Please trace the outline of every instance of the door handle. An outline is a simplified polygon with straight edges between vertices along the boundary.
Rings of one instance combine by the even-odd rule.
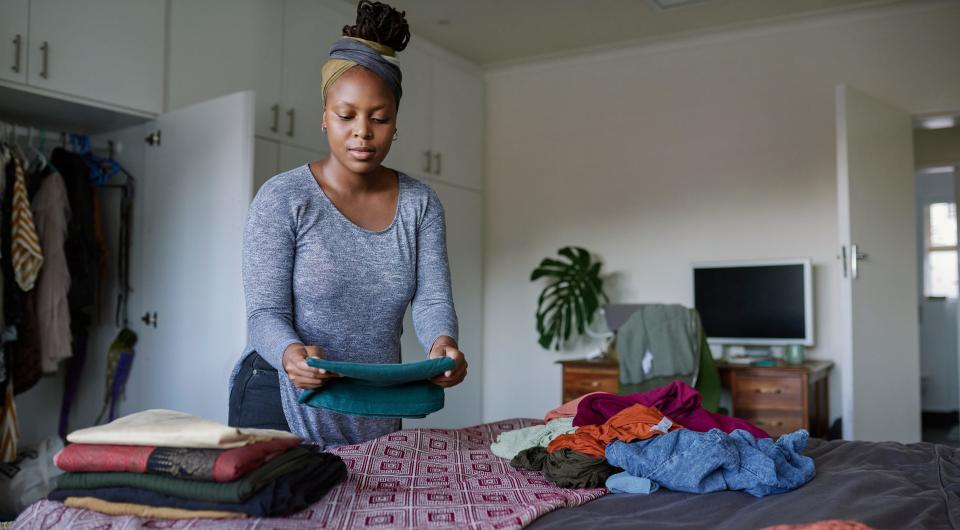
[[[432,163],[432,153],[429,149],[423,153],[424,154],[426,161],[425,167],[425,171],[427,174],[431,173]]]
[[[441,175],[442,159],[442,155],[441,153],[437,153],[433,156],[435,156],[436,164],[435,174],[437,175]]]
[[[286,113],[289,119],[289,127],[286,133],[287,136],[292,137],[294,136],[295,126],[295,110],[292,108]]]
[[[141,319],[147,326],[151,326],[157,328],[158,319],[156,311],[151,314],[148,310]]]
[[[13,44],[15,45],[15,61],[12,69],[15,73],[19,73],[21,69],[22,38],[21,34],[17,34],[13,40]]]
[[[44,41],[40,48],[42,52],[42,66],[40,74],[39,74],[42,78],[47,79],[49,78],[48,71],[49,53],[50,47],[48,42]]]
[[[851,244],[850,257],[851,278],[857,279],[859,275],[859,262],[864,261],[868,259],[868,254],[860,252],[856,244]]]
[[[270,107],[273,117],[272,125],[269,130],[275,133],[278,132],[279,124],[279,104],[275,104]]]

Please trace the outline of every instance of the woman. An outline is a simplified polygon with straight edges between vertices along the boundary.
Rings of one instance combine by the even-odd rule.
[[[309,441],[330,447],[365,441],[399,429],[399,420],[343,415],[297,403],[301,389],[320,389],[336,375],[307,365],[308,356],[363,363],[395,363],[400,361],[400,337],[405,309],[411,302],[417,336],[430,357],[448,356],[456,360],[456,367],[431,381],[444,388],[461,383],[468,366],[457,344],[458,324],[452,301],[446,249],[444,211],[435,193],[426,185],[381,164],[398,134],[396,123],[401,94],[401,74],[394,54],[407,46],[410,36],[404,14],[384,4],[364,0],[359,3],[356,25],[344,27],[344,36],[334,44],[323,70],[324,111],[322,127],[328,138],[331,156],[275,176],[264,184],[251,205],[244,241],[243,271],[248,320],[248,346],[231,379],[230,425],[290,430]]]

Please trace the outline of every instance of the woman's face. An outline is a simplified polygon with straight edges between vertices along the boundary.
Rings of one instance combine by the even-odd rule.
[[[354,173],[367,174],[379,169],[390,149],[396,128],[396,106],[393,94],[385,82],[372,72],[362,67],[357,66],[349,69],[328,88],[322,124],[326,127],[331,154],[340,164]]]

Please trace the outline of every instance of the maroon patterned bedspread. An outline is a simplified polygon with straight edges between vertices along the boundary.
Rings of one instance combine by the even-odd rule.
[[[572,490],[556,487],[537,472],[516,469],[489,451],[489,444],[502,432],[541,423],[537,420],[513,419],[455,430],[427,429],[402,430],[359,445],[339,447],[333,451],[342,457],[349,469],[348,479],[333,489],[320,501],[303,511],[285,518],[230,520],[204,520],[168,521],[143,519],[131,516],[109,516],[86,510],[66,508],[59,502],[39,501],[23,512],[13,526],[17,529],[41,529],[58,528],[110,530],[142,528],[225,528],[274,529],[301,528],[356,529],[423,528],[515,529],[524,527],[540,516],[558,508],[578,506],[605,494],[605,489]]]

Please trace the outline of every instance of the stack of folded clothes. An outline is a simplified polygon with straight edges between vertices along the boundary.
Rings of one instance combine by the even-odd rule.
[[[68,436],[70,444],[55,456],[55,465],[66,472],[58,478],[58,487],[48,496],[52,500],[61,501],[68,507],[84,508],[113,515],[134,515],[143,517],[173,519],[266,517],[287,515],[301,510],[320,499],[348,473],[340,457],[300,443],[301,439],[287,432],[261,429],[237,429],[179,412],[163,410],[150,410],[121,418],[109,424],[76,431]]]

